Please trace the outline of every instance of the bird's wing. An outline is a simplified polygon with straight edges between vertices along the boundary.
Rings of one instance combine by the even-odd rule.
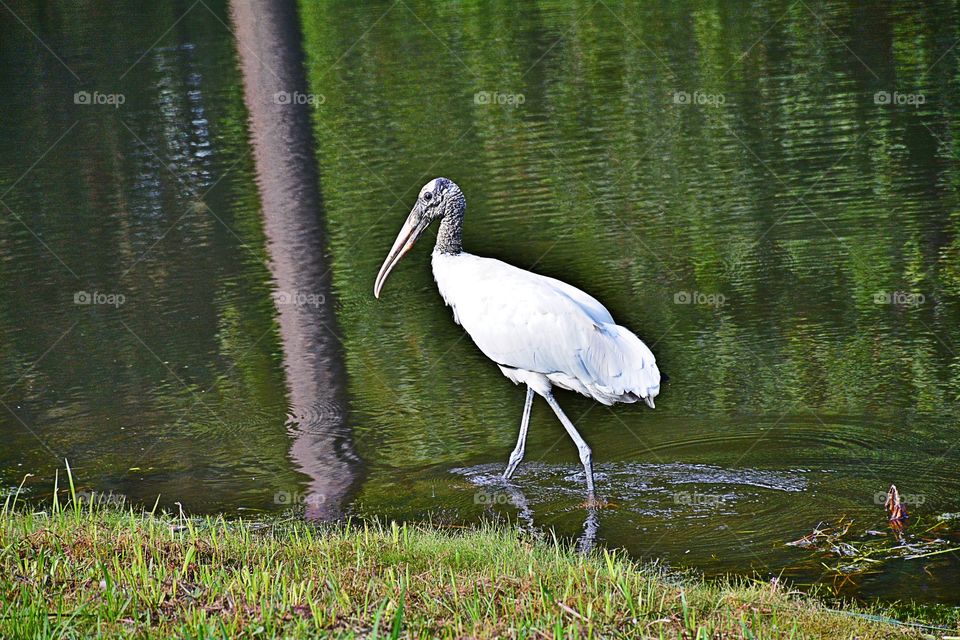
[[[517,268],[497,260],[470,256],[468,260],[453,259],[459,264],[449,270],[448,283],[438,276],[441,292],[454,309],[456,317],[485,355],[503,366],[547,374],[560,373],[614,396],[630,392],[645,398],[659,391],[659,375],[653,354],[633,333],[615,324],[608,310],[594,298],[566,283]]]

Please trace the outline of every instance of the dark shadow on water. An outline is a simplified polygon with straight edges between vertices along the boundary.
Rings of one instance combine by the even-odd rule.
[[[310,478],[308,492],[295,500],[305,506],[307,519],[328,519],[340,517],[361,476],[361,462],[355,451],[351,432],[346,422],[345,371],[332,305],[331,280],[322,219],[322,204],[308,106],[300,97],[307,95],[296,3],[284,0],[245,0],[230,3],[243,79],[270,268],[274,281],[274,296],[283,350],[283,361],[291,408],[288,426],[292,442],[289,454],[300,470]]]

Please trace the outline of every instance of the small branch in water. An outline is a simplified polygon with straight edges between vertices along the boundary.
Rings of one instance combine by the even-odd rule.
[[[909,517],[907,511],[906,507],[902,500],[896,485],[891,484],[887,496],[884,506],[889,515],[889,522],[901,523]]]

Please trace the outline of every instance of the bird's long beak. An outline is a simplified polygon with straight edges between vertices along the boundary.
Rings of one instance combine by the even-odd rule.
[[[392,270],[400,260],[414,245],[420,236],[429,225],[430,221],[428,217],[422,215],[416,206],[411,212],[400,231],[377,276],[374,287],[374,294],[377,299],[385,281]]]

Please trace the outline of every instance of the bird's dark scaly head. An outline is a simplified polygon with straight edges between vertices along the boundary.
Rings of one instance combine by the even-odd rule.
[[[374,295],[378,298],[384,283],[390,273],[403,256],[410,250],[429,225],[436,220],[447,218],[459,222],[462,218],[465,208],[465,199],[459,187],[452,181],[442,176],[430,181],[423,186],[416,201],[378,273],[374,287]]]

